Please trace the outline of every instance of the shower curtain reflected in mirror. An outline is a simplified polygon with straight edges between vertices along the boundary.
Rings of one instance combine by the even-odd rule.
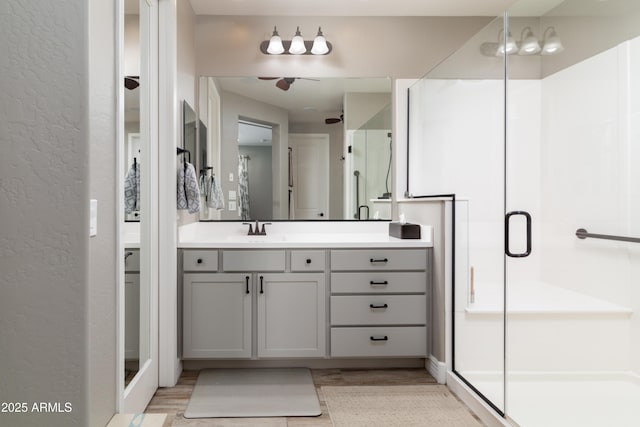
[[[249,156],[245,155],[238,155],[238,173],[239,203],[239,207],[240,215],[242,220],[247,220],[251,219],[250,213],[249,192],[248,166]]]

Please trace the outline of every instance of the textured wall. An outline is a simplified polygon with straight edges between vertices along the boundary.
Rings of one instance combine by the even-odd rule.
[[[0,12],[0,100],[0,144],[2,148],[0,159],[0,365],[0,402],[26,402],[29,414],[0,413],[0,426],[88,426],[87,284],[88,280],[88,210],[89,188],[88,178],[87,45],[87,0],[41,1],[4,0]],[[31,412],[33,403],[51,403],[54,409],[65,411],[67,401],[71,406],[71,412],[53,413]]]
[[[98,199],[98,235],[90,239],[89,264],[89,399],[89,426],[104,426],[116,411],[116,365],[117,361],[116,344],[116,307],[117,259],[116,240],[117,227],[116,206],[116,155],[115,80],[115,12],[113,2],[101,2],[91,1],[89,5],[89,67],[90,157],[90,198]]]

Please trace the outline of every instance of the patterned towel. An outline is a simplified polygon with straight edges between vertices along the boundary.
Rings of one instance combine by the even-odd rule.
[[[178,168],[177,183],[177,208],[180,210],[188,210],[189,213],[195,213],[200,211],[200,191],[198,183],[198,180],[194,166],[187,161]]]
[[[218,210],[224,209],[225,205],[224,198],[221,187],[219,181],[215,176],[211,176],[209,183],[207,187],[207,206],[210,208],[214,208]]]
[[[140,163],[133,163],[131,166],[125,178],[124,185],[125,213],[129,214],[140,210]]]

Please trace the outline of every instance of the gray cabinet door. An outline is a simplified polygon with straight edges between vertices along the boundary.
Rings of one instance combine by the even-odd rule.
[[[257,353],[258,357],[324,357],[326,352],[325,275],[321,273],[312,273],[262,274],[258,273],[256,277],[258,346]]]
[[[252,297],[251,274],[241,274],[193,273],[184,275],[183,326],[184,337],[183,354],[184,358],[251,358],[251,303]]]

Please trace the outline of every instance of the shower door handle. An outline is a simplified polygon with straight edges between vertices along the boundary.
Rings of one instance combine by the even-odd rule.
[[[531,216],[528,212],[524,211],[510,211],[505,216],[505,252],[507,256],[517,258],[521,258],[529,256],[531,252]],[[523,215],[526,219],[526,251],[522,253],[512,253],[509,248],[510,226],[510,218],[517,215]]]

